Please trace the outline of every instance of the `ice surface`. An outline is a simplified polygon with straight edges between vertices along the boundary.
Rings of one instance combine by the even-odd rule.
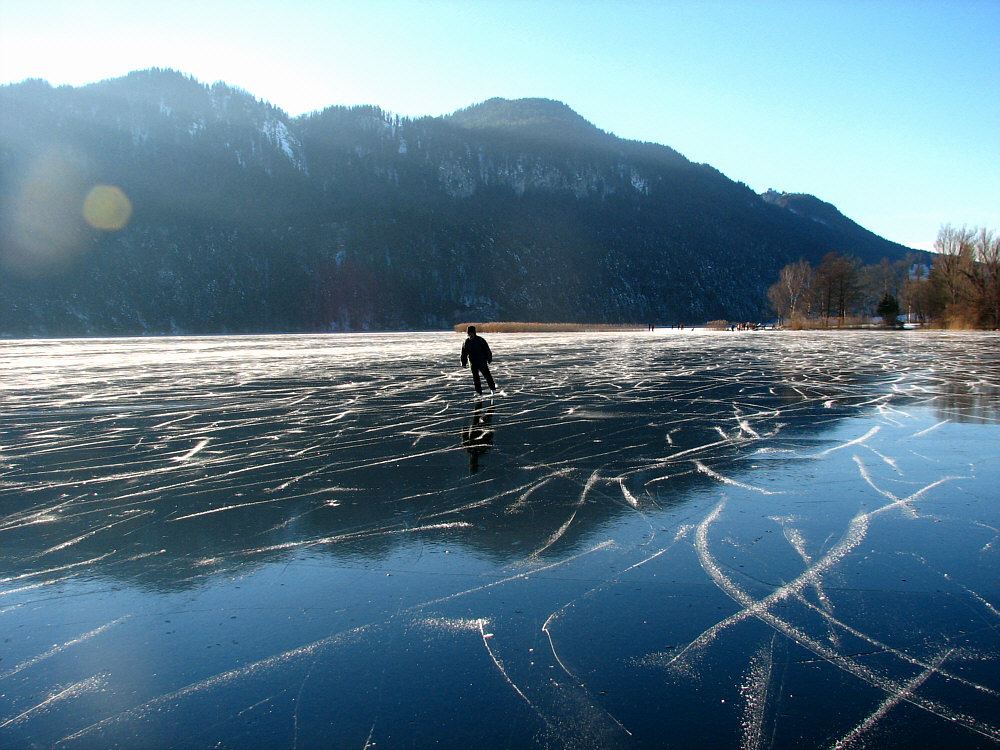
[[[870,333],[655,333],[492,335],[493,372],[506,397],[478,402],[458,358],[462,337],[452,333],[1,342],[0,348],[0,747],[621,747],[625,748],[992,747],[1000,743],[1000,460],[1000,338],[996,334]]]

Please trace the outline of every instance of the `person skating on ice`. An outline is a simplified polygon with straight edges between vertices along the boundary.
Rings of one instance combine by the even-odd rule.
[[[481,374],[485,378],[492,395],[496,395],[496,386],[488,366],[492,361],[492,353],[488,344],[483,338],[477,335],[475,326],[470,325],[467,330],[468,335],[461,350],[461,362],[463,367],[471,366],[475,390],[478,395],[483,396],[481,380]]]

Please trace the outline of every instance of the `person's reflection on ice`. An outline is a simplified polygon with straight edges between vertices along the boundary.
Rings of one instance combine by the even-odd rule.
[[[494,432],[491,425],[495,409],[491,403],[484,411],[482,401],[477,401],[469,424],[463,428],[462,437],[463,445],[469,454],[469,465],[470,473],[476,473],[479,468],[479,457],[493,445],[494,439]]]

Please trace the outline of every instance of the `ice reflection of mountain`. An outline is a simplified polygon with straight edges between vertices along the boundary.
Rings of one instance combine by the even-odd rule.
[[[664,704],[678,707],[670,732],[719,746],[795,747],[791,737],[812,737],[808,745],[862,745],[908,719],[912,735],[966,748],[997,742],[996,716],[997,511],[1000,339],[990,334],[635,333],[489,336],[505,398],[479,405],[457,358],[462,338],[451,333],[8,342],[0,345],[0,473],[0,624],[18,636],[0,657],[0,745],[109,745],[131,736],[148,745],[268,744],[245,734],[248,721],[279,745],[445,744],[488,746],[483,737],[509,736],[509,744],[660,746]],[[495,725],[452,707],[506,704],[517,719]],[[197,740],[179,729],[210,695],[217,708]],[[359,692],[337,675],[366,675],[382,687]],[[324,704],[353,695],[333,721]],[[142,652],[142,669],[111,667]],[[830,713],[819,697],[836,693],[839,709]],[[794,707],[779,686],[796,685]]]

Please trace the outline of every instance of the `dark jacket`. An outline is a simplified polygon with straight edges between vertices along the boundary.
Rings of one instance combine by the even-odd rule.
[[[474,367],[480,367],[492,362],[492,353],[488,344],[481,336],[468,336],[463,345],[461,353],[461,361],[463,368],[469,360]]]

